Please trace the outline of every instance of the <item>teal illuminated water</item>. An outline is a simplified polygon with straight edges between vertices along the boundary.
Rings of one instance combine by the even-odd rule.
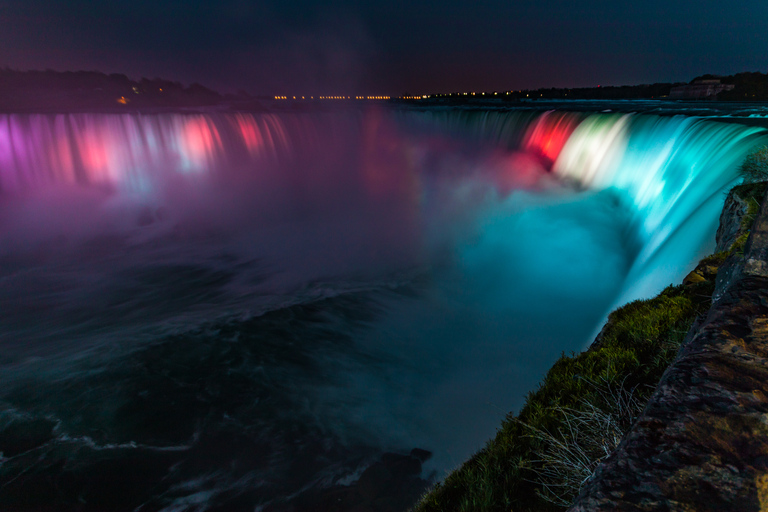
[[[485,444],[507,412],[515,410],[561,352],[584,349],[612,307],[679,282],[700,257],[712,250],[719,211],[745,155],[768,139],[762,127],[699,117],[621,113],[424,109],[332,112],[0,115],[0,502],[67,510],[311,510],[307,496],[353,485],[364,469],[388,450],[405,455],[415,446],[433,452],[416,483],[437,479]]]

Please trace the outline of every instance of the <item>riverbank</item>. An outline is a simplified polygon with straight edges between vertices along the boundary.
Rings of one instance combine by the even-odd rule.
[[[580,487],[639,417],[648,401],[655,403],[670,379],[664,374],[676,358],[681,347],[690,352],[691,326],[700,326],[711,305],[737,279],[723,283],[723,274],[739,276],[734,270],[756,246],[748,237],[765,191],[765,183],[734,187],[726,200],[717,236],[718,242],[715,254],[702,260],[681,285],[670,287],[653,299],[632,302],[612,313],[606,325],[590,348],[581,354],[564,355],[553,366],[538,389],[531,393],[518,415],[508,415],[495,437],[481,450],[429,492],[414,509],[419,512],[453,510],[499,510],[530,511],[563,510],[579,495]],[[614,492],[623,493],[618,473],[634,479],[634,473],[621,465],[626,456],[613,455],[608,462],[620,470],[601,469],[588,487],[601,498],[582,494],[576,510],[595,510],[597,505],[608,511],[617,507]],[[622,503],[629,507],[642,501],[640,496],[625,492]],[[660,448],[649,437],[653,426],[647,426],[644,435],[650,450]],[[648,462],[651,458],[635,444],[635,456]],[[677,406],[667,399],[669,412]],[[690,472],[691,479],[701,477],[697,472]],[[653,392],[664,375],[660,389]],[[619,448],[628,450],[626,440]],[[711,478],[703,483],[712,486]]]

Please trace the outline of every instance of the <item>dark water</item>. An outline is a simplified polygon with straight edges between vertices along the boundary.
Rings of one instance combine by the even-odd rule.
[[[0,496],[1,510],[403,510],[433,483],[483,445],[506,413],[514,410],[561,352],[584,348],[614,304],[653,293],[684,275],[689,265],[710,248],[725,189],[736,181],[736,166],[765,136],[764,129],[679,116],[480,111],[436,110],[258,114],[62,115],[0,115]]]

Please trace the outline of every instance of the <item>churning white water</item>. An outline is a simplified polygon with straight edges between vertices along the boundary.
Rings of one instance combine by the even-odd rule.
[[[0,343],[2,428],[36,421],[51,425],[29,452],[48,456],[35,472],[73,477],[110,463],[161,468],[134,485],[154,489],[138,501],[175,510],[245,496],[260,505],[288,502],[308,489],[353,480],[363,466],[385,450],[428,449],[438,478],[484,444],[507,412],[516,409],[562,351],[582,350],[612,307],[678,282],[700,256],[710,250],[725,191],[736,182],[737,166],[754,146],[767,140],[764,129],[689,117],[616,114],[372,110],[363,112],[253,114],[249,113],[0,115]],[[27,461],[7,454],[0,467],[8,478],[25,471]]]

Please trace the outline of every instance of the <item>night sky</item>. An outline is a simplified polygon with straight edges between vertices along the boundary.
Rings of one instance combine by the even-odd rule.
[[[253,94],[391,94],[607,85],[618,85],[689,80],[704,73],[730,74],[742,71],[768,71],[768,1],[744,0],[734,3],[717,0],[651,0],[628,2],[609,0],[529,0],[386,2],[247,0],[145,0],[123,1],[0,0],[0,67],[19,69],[92,70],[123,73],[134,79],[160,77],[190,83],[195,81],[228,93],[241,89]]]

